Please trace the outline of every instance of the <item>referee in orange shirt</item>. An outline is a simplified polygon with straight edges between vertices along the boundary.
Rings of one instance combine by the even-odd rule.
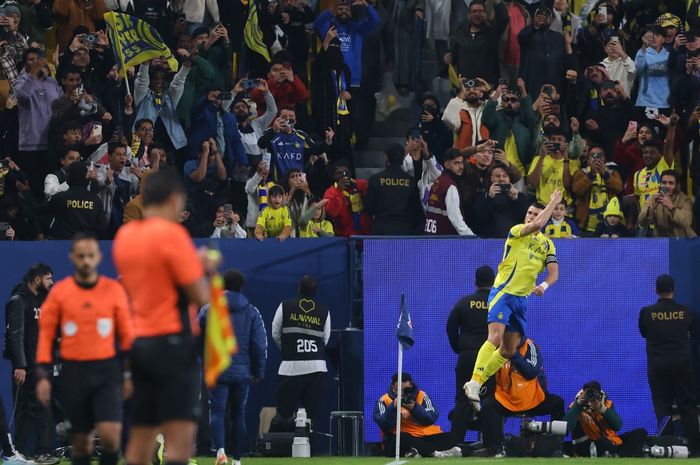
[[[178,223],[178,217],[185,207],[186,191],[180,175],[168,168],[151,175],[142,192],[144,215],[142,220],[130,222],[119,229],[113,244],[113,258],[132,305],[135,339],[131,353],[131,363],[134,385],[133,409],[134,415],[126,457],[127,465],[149,465],[155,449],[157,433],[163,433],[167,447],[168,463],[172,465],[186,465],[192,453],[196,432],[196,420],[201,412],[198,404],[200,377],[195,336],[197,310],[208,302],[208,291],[204,281],[205,265],[209,269],[206,256],[199,256],[186,229]]]
[[[48,378],[53,362],[54,343],[60,333],[59,351],[61,368],[57,383],[58,398],[71,425],[72,461],[73,465],[89,465],[93,449],[93,431],[97,429],[101,450],[100,465],[116,465],[120,448],[122,408],[122,396],[129,397],[133,391],[129,371],[122,372],[122,364],[117,356],[115,334],[119,335],[122,351],[128,351],[131,347],[133,336],[127,296],[122,286],[116,281],[98,274],[97,268],[101,260],[100,246],[94,237],[80,233],[74,238],[70,254],[70,258],[75,268],[75,273],[54,285],[42,307],[37,355],[37,396],[39,401],[48,406],[51,396],[51,385]]]

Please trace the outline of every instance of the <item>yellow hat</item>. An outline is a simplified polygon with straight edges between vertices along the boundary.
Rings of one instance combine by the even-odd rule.
[[[656,19],[656,24],[662,27],[670,27],[681,28],[681,19],[677,16],[670,13],[665,13],[660,16]]]
[[[608,204],[604,214],[605,219],[609,216],[619,216],[624,222],[624,215],[621,210],[618,198],[613,197]]]

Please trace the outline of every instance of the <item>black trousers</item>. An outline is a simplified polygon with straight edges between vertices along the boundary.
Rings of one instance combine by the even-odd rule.
[[[300,406],[306,409],[308,418],[314,420],[318,412],[318,408],[323,392],[323,383],[325,372],[317,372],[304,375],[294,376],[278,376],[277,393],[277,405],[278,415],[284,418],[289,418],[293,416],[295,411]]]
[[[16,408],[15,419],[16,424],[15,437],[15,445],[18,451],[24,455],[32,455],[32,451],[38,455],[51,453],[52,424],[50,411],[39,402],[36,397],[36,380],[32,372],[28,372],[25,383],[20,387],[18,391],[14,388]],[[34,440],[34,451],[29,449],[32,436]]]
[[[421,437],[412,436],[402,432],[401,435],[400,456],[404,456],[406,452],[412,448],[416,449],[422,457],[431,457],[435,451],[441,451],[450,449],[456,445],[458,441],[454,434],[445,432],[433,435]],[[384,441],[384,451],[386,457],[395,457],[396,435],[387,435]]]
[[[611,454],[616,454],[622,457],[641,457],[643,448],[646,442],[648,434],[646,430],[640,428],[618,435],[622,440],[622,444],[617,446],[605,437],[603,437],[595,441],[596,447],[596,452],[598,457],[602,456],[606,451]],[[590,447],[591,441],[589,440],[574,445],[574,455],[581,457],[590,457]]]
[[[506,408],[493,397],[487,397],[482,400],[482,409],[480,415],[482,426],[484,446],[488,448],[498,448],[504,443],[504,427],[503,423],[505,418],[517,415],[539,416],[544,415],[550,415],[552,420],[561,420],[564,416],[564,402],[561,397],[547,393],[544,400],[540,404],[534,408],[526,411],[518,412],[514,412]]]
[[[453,432],[459,442],[463,441],[466,433],[468,429],[473,429],[474,412],[470,402],[467,398],[464,392],[463,387],[466,382],[471,379],[472,374],[478,352],[478,350],[469,350],[459,352],[457,364],[455,368],[455,406],[450,414],[451,426],[451,432]]]
[[[694,451],[700,451],[700,428],[694,392],[694,376],[691,363],[687,360],[674,360],[670,359],[662,363],[651,363],[648,367],[648,379],[655,413],[658,421],[667,416],[671,416],[674,401],[678,408],[681,418],[684,434],[689,442],[690,449]]]
[[[11,456],[14,452],[12,445],[10,441],[10,435],[8,423],[8,419],[1,397],[0,399],[0,457]]]

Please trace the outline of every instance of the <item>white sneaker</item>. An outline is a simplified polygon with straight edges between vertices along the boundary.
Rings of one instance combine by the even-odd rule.
[[[233,460],[232,463],[232,465],[241,465],[241,461],[239,460]]]
[[[227,465],[228,463],[228,459],[225,452],[224,448],[221,448],[217,451],[215,465]]]
[[[16,450],[13,455],[2,458],[2,462],[9,465],[36,465],[36,462],[28,459],[18,452]]]
[[[442,451],[445,457],[461,457],[463,456],[462,451],[458,446],[454,446],[453,448],[443,451]]]
[[[476,412],[478,412],[481,410],[480,399],[480,392],[481,386],[478,382],[471,380],[464,384],[463,388],[465,392],[466,397],[470,400]]]

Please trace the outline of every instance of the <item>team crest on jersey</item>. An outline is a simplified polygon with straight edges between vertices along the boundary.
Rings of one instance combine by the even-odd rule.
[[[497,318],[500,320],[503,320],[504,316],[502,312],[500,312],[497,314]]]
[[[97,321],[97,331],[100,336],[104,338],[108,337],[112,331],[112,319],[108,318],[99,318]]]
[[[67,337],[71,337],[75,335],[78,331],[78,327],[76,323],[72,321],[67,321],[63,326],[62,334]]]
[[[298,149],[301,148],[301,144],[299,142],[295,142],[294,146]]]

